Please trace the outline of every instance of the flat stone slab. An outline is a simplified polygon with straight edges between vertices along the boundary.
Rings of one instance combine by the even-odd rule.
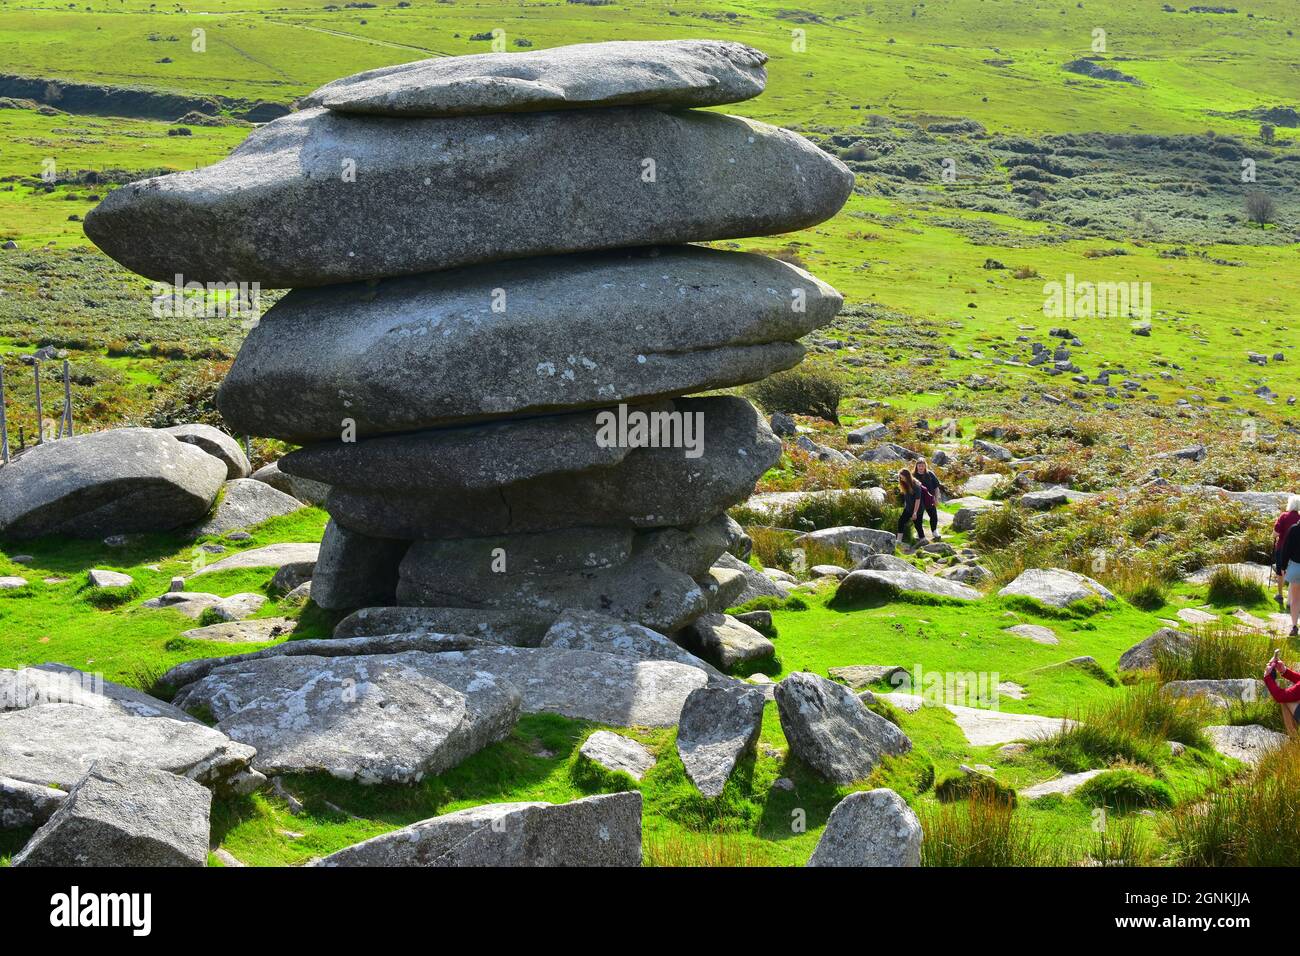
[[[217,720],[216,729],[257,749],[253,767],[270,776],[286,773],[321,772],[366,784],[411,783],[453,768],[484,747],[509,735],[519,717],[520,696],[512,684],[481,674],[450,673],[436,667],[437,655],[406,651],[400,654],[333,657],[303,656],[269,656],[223,665],[184,689],[175,698],[177,705],[187,709],[202,708]]]
[[[1187,649],[1193,640],[1193,636],[1165,626],[1147,638],[1125,651],[1118,661],[1118,670],[1139,670],[1153,668],[1156,664],[1158,652],[1165,651],[1172,653],[1179,653]]]
[[[91,539],[136,532],[171,530],[195,522],[206,514],[227,474],[223,463],[192,445],[183,443],[165,432],[141,428],[122,428],[90,433],[36,445],[0,470],[0,537],[15,540],[55,534]]]
[[[210,826],[211,792],[196,782],[165,771],[107,760],[98,760],[49,819],[10,862],[13,867],[145,867],[206,866]]]
[[[387,655],[416,651],[433,654],[449,650],[461,650],[493,645],[487,638],[457,634],[447,634],[419,631],[419,632],[361,636],[353,638],[307,639],[286,642],[254,652],[186,661],[173,667],[160,678],[160,684],[175,689],[180,689],[201,679],[219,667],[272,657],[297,656],[341,657],[371,655]]]
[[[599,765],[609,772],[626,772],[639,782],[656,761],[652,753],[636,740],[608,731],[596,731],[588,737],[580,749],[581,756]]]
[[[1267,691],[1262,681],[1252,678],[1240,679],[1214,679],[1188,680],[1168,682],[1162,686],[1162,691],[1175,697],[1206,698],[1217,705],[1222,706],[1238,702],[1252,702],[1268,698]]]
[[[217,790],[244,792],[254,748],[234,741],[221,732],[191,720],[181,721],[165,717],[137,717],[111,710],[67,704],[45,704],[0,714],[0,776],[69,790],[83,778],[96,759],[113,759],[185,776]]]
[[[760,95],[766,83],[765,54],[744,44],[715,40],[672,40],[664,41],[619,41],[568,45],[541,50],[439,57],[371,70],[331,82],[308,95],[300,106],[322,106],[341,112],[394,117],[439,117],[527,111],[637,105],[700,107],[736,102]]]
[[[379,120],[316,108],[291,113],[258,129],[226,158],[204,168],[138,181],[112,191],[85,217],[84,232],[96,245],[131,270],[157,281],[258,281],[264,289],[315,286],[450,269],[486,261],[788,233],[834,216],[852,191],[853,175],[842,163],[799,135],[764,123],[713,112],[616,107],[437,119]],[[321,345],[337,350],[345,340],[327,332],[332,315],[319,313]],[[655,181],[642,180],[648,144],[654,144]],[[342,176],[343,159],[355,160],[356,177]],[[488,319],[491,299],[483,298],[474,309]],[[719,309],[709,319],[716,323],[731,310]],[[383,362],[391,376],[401,364]],[[491,181],[491,189],[466,186]],[[234,431],[243,424],[225,417]]]
[[[176,611],[196,620],[211,609],[222,621],[238,621],[256,614],[266,600],[266,596],[250,592],[242,592],[225,598],[206,592],[177,591],[167,593],[143,602],[141,606],[150,609],[166,609]]]
[[[105,569],[93,569],[88,572],[88,582],[92,588],[118,588],[131,586],[134,582],[130,575]]]
[[[49,819],[67,797],[67,792],[47,786],[0,776],[0,830],[40,827]]]
[[[1005,475],[993,473],[974,475],[964,483],[961,490],[963,496],[986,498],[999,484],[1008,480]]]
[[[714,662],[724,671],[741,664],[758,660],[767,660],[775,655],[775,646],[771,640],[753,628],[726,614],[707,613],[695,619],[679,634],[679,639],[698,652],[701,657]]]
[[[1088,599],[1099,599],[1105,602],[1114,601],[1116,596],[1098,582],[1084,575],[1062,569],[1028,569],[999,591],[1000,596],[1021,596],[1031,598],[1052,607],[1063,608],[1075,602]]]
[[[642,794],[635,791],[593,796],[559,805],[540,802],[483,805],[432,818],[351,846],[312,863],[319,866],[416,866],[420,867],[471,866],[640,866],[642,857],[641,832]]]
[[[517,609],[495,610],[450,607],[372,607],[355,610],[336,625],[333,634],[334,638],[340,638],[421,632],[467,635],[480,638],[487,643],[537,647],[558,617],[555,613]]]
[[[850,666],[833,667],[828,670],[829,678],[843,683],[851,689],[860,690],[878,682],[884,681],[888,682],[897,673],[907,674],[907,668],[899,665],[848,665]]]
[[[1059,645],[1059,639],[1055,632],[1049,627],[1031,624],[1020,624],[1005,629],[1007,633],[1030,640],[1036,643],[1047,645]]]
[[[168,703],[153,697],[140,690],[105,680],[99,674],[87,673],[61,663],[47,663],[17,670],[0,669],[0,711],[18,710],[43,704],[70,704],[100,710],[108,710],[135,717],[165,717],[186,722],[196,722],[194,718]]]
[[[944,705],[951,714],[971,745],[978,746],[1001,744],[1024,740],[1036,740],[1055,735],[1065,726],[1072,726],[1074,722],[1066,719],[990,710],[959,705]],[[884,700],[908,713],[914,713],[927,704],[923,696],[898,692],[881,695]]]
[[[596,612],[569,609],[560,615],[542,638],[538,646],[624,655],[645,660],[670,660],[700,668],[712,675],[721,676],[714,667],[663,635],[639,624],[624,622]]]
[[[194,445],[206,453],[219,459],[227,466],[227,480],[248,478],[252,467],[238,440],[210,425],[198,423],[168,426],[162,430],[181,441]]]
[[[236,427],[298,443],[340,440],[340,420],[352,420],[360,440],[453,425],[474,425],[509,416],[536,415],[644,401],[742,384],[795,365],[805,353],[799,337],[832,320],[843,301],[838,291],[796,267],[761,255],[682,246],[657,251],[628,250],[497,263],[378,282],[293,290],[271,307],[246,339],[215,400],[225,417]],[[509,289],[508,309],[494,312],[490,306],[498,289]],[[484,355],[502,356],[487,379],[480,374]],[[805,311],[790,309],[792,288],[805,297]],[[619,301],[617,311],[600,306],[602,301]]]
[[[1257,725],[1238,725],[1236,726],[1208,726],[1204,728],[1216,750],[1223,755],[1254,765],[1268,752],[1282,746],[1288,738],[1284,735]]]
[[[1215,572],[1224,569],[1242,579],[1255,582],[1266,588],[1275,587],[1275,579],[1272,568],[1268,565],[1245,562],[1240,563],[1218,564],[1209,566],[1187,575],[1184,579],[1189,583],[1201,586],[1206,585]]]
[[[1176,618],[1182,622],[1195,625],[1200,624],[1207,624],[1215,622],[1219,620],[1219,614],[1208,612],[1195,608],[1181,608],[1175,614]]]
[[[279,568],[287,564],[303,562],[315,563],[318,557],[320,547],[319,543],[279,543],[238,552],[206,565],[191,574],[190,578],[206,574],[235,569],[260,568]]]
[[[1069,774],[1022,789],[1017,792],[1019,797],[1028,800],[1033,800],[1049,795],[1069,796],[1089,780],[1105,771],[1102,770],[1090,770],[1077,773]]]
[[[240,621],[224,622],[203,627],[190,629],[182,632],[181,636],[190,640],[226,643],[254,643],[271,641],[286,637],[295,629],[298,622],[282,617]]]

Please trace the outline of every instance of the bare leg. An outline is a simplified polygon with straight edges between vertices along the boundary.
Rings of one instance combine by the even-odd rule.
[[[1290,607],[1290,614],[1292,625],[1292,635],[1296,635],[1297,629],[1298,619],[1300,619],[1300,582],[1296,583],[1291,583],[1289,587]]]

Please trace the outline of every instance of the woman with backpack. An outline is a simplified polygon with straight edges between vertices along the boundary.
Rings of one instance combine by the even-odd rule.
[[[914,476],[923,486],[928,494],[928,498],[923,503],[924,511],[928,515],[932,539],[939,540],[937,503],[940,491],[941,484],[937,476],[930,468],[925,458],[918,458],[914,464]]]
[[[924,530],[923,515],[926,499],[933,501],[926,487],[913,476],[912,472],[903,468],[898,474],[900,494],[902,498],[902,508],[896,534],[900,544],[904,541],[908,524],[912,524],[916,531],[918,544],[927,541]]]

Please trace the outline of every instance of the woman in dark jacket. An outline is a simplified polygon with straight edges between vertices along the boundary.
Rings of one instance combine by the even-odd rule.
[[[929,518],[931,537],[935,540],[939,540],[937,502],[939,495],[941,484],[938,478],[930,468],[925,458],[918,458],[914,464],[914,478],[921,483],[928,493],[928,497],[921,505]]]
[[[1282,542],[1277,557],[1277,567],[1282,569],[1285,581],[1289,587],[1289,607],[1292,626],[1290,632],[1291,638],[1300,635],[1300,630],[1297,626],[1297,622],[1300,617],[1300,534],[1295,532],[1300,525],[1296,525],[1289,530]]]
[[[906,528],[909,523],[915,526],[918,543],[927,541],[924,531],[923,518],[924,501],[928,494],[924,486],[906,468],[899,472],[899,490],[903,502],[896,534],[900,543],[905,540]]]

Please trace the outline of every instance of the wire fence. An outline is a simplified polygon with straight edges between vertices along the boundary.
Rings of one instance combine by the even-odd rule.
[[[65,358],[62,362],[62,404],[57,424],[46,419],[41,377],[42,363],[40,359],[33,360],[33,369],[38,427],[35,439],[36,446],[49,441],[74,436],[74,424],[70,367],[69,361]],[[27,448],[27,439],[23,429],[19,429],[19,446],[16,452],[11,451],[6,413],[7,404],[4,369],[0,365],[0,464],[8,464],[13,456]]]

